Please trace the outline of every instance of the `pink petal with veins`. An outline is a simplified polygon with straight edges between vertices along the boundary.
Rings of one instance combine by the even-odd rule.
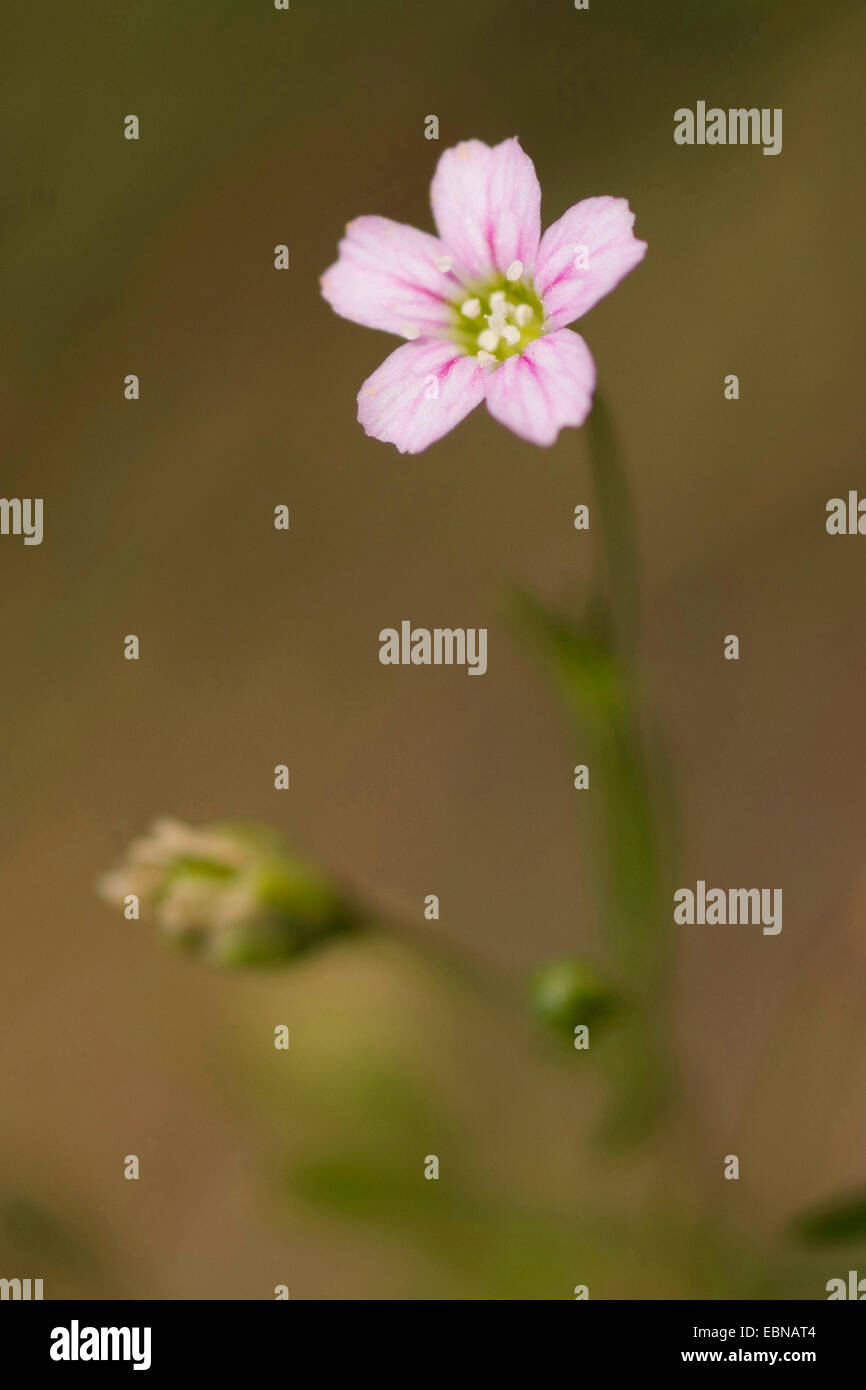
[[[428,339],[405,344],[393,351],[364,384],[358,395],[358,419],[367,434],[382,441],[394,444],[401,453],[418,453],[450,431],[484,399],[487,374],[474,357],[463,355],[451,344]]]
[[[492,147],[476,140],[466,141],[442,153],[431,185],[431,202],[436,225],[441,237],[471,279],[482,280],[495,270],[504,273],[517,260],[529,276],[533,271],[540,238],[540,187],[533,164],[515,137]]]
[[[536,288],[543,301],[548,325],[553,329],[561,328],[582,316],[617,285],[644,257],[648,245],[634,236],[632,229],[635,218],[626,199],[610,197],[592,197],[577,203],[545,231],[539,247],[535,278]],[[583,258],[589,264],[587,269],[579,264]]]
[[[487,383],[487,407],[492,416],[528,442],[546,446],[554,443],[561,428],[565,426],[581,426],[590,411],[596,379],[595,365],[587,346],[580,336],[569,330],[561,330],[552,334],[542,336],[531,342],[524,353],[507,358],[490,376]]]
[[[461,293],[455,276],[438,266],[454,260],[441,241],[432,235],[382,217],[362,216],[349,223],[339,247],[339,258],[320,279],[323,296],[341,316],[363,325],[410,337],[442,333],[454,319],[447,302]]]

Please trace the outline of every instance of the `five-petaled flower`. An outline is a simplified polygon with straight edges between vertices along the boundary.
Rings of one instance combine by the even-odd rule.
[[[492,416],[527,441],[550,446],[563,426],[580,426],[589,413],[595,381],[595,363],[582,337],[565,327],[586,313],[643,258],[647,245],[632,234],[634,217],[625,198],[592,197],[575,204],[541,236],[540,189],[533,164],[515,137],[493,147],[472,139],[442,153],[431,187],[431,203],[439,238],[379,216],[362,216],[348,224],[337,262],[322,276],[322,293],[337,313],[357,323],[398,334],[409,341],[395,350],[362,386],[358,396],[358,418],[367,434],[409,453],[419,453],[452,429],[484,399]]]

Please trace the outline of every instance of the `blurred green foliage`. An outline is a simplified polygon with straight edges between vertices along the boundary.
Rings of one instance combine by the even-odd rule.
[[[826,1246],[855,1243],[866,1244],[866,1188],[832,1199],[804,1213],[792,1223],[791,1233],[805,1244],[813,1246]]]
[[[0,1233],[6,1260],[19,1262],[20,1267],[35,1271],[31,1277],[44,1277],[54,1271],[91,1276],[98,1267],[98,1260],[91,1242],[78,1226],[48,1210],[42,1203],[24,1194],[8,1194],[0,1199]]]

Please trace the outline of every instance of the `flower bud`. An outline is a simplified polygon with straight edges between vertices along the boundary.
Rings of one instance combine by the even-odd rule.
[[[125,863],[102,878],[98,890],[104,899],[121,906],[129,895],[136,894],[143,908],[149,908],[158,927],[171,942],[215,964],[226,966],[265,966],[286,961],[327,939],[359,925],[359,913],[320,872],[288,854],[271,831],[255,827],[226,824],[198,827],[167,818],[156,821],[149,834],[131,843]]]
[[[579,958],[569,957],[540,966],[533,974],[531,984],[531,1004],[535,1014],[555,1030],[571,1037],[578,1025],[596,1026],[605,1021],[621,1007],[621,998],[604,983],[591,964]]]

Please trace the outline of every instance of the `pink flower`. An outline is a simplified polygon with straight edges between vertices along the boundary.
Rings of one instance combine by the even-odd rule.
[[[472,139],[442,153],[431,187],[431,203],[439,238],[379,216],[362,216],[348,224],[336,263],[321,277],[322,294],[344,318],[407,338],[360,387],[357,416],[366,433],[407,453],[419,453],[456,426],[483,399],[492,416],[522,438],[542,446],[554,443],[562,426],[581,426],[589,412],[597,373],[584,339],[566,327],[593,307],[643,258],[647,245],[633,236],[634,215],[623,198],[593,197],[575,204],[541,236],[540,189],[534,167],[515,137],[493,147]]]

